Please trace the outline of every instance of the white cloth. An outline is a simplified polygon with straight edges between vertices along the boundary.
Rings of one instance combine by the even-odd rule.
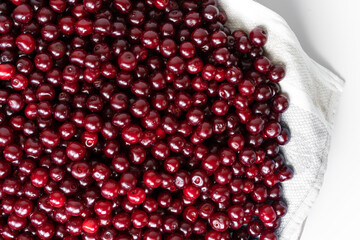
[[[251,0],[219,0],[220,7],[228,14],[228,25],[232,30],[241,29],[248,31],[257,26],[261,26],[268,30],[268,39],[265,48],[268,55],[273,62],[285,63],[286,69],[286,76],[281,83],[282,90],[290,97],[290,106],[283,119],[289,125],[292,137],[290,142],[282,148],[288,163],[294,167],[295,174],[293,179],[284,183],[284,196],[288,206],[288,214],[283,218],[278,232],[280,240],[294,240],[300,238],[304,221],[320,190],[326,168],[334,115],[338,100],[343,87],[343,81],[328,70],[318,64],[303,51],[295,35],[282,17],[262,5]]]

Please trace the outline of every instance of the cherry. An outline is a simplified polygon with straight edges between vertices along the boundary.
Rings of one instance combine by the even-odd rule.
[[[137,65],[136,57],[135,56],[132,52],[128,51],[126,51],[119,55],[118,61],[119,67],[123,70],[127,71],[131,71],[134,70]]]
[[[228,61],[230,57],[230,53],[228,49],[224,47],[220,48],[219,48],[215,50],[214,49],[213,56],[214,60],[218,63],[220,64],[224,64]]]
[[[252,221],[248,224],[247,229],[248,232],[251,236],[255,237],[259,236],[261,233],[263,229],[263,228],[262,224],[258,221]]]
[[[141,39],[142,44],[147,48],[152,49],[157,48],[155,47],[159,46],[160,40],[158,35],[155,31],[149,30],[143,32]]]
[[[0,32],[3,34],[7,33],[11,30],[13,23],[10,17],[3,15],[1,15],[0,20]]]
[[[230,192],[227,186],[216,184],[215,185],[211,187],[210,192],[210,198],[216,203],[223,203],[230,199]]]
[[[232,172],[230,168],[228,167],[221,166],[215,171],[214,176],[217,183],[224,185],[230,183],[232,176]]]
[[[15,68],[13,65],[9,64],[0,64],[0,79],[3,80],[8,80],[12,78],[15,74],[16,69]]]
[[[268,73],[268,78],[273,82],[277,83],[281,81],[285,76],[285,70],[283,66],[279,65],[275,65],[271,67]]]
[[[282,92],[279,84],[285,77],[285,66],[270,62],[264,47],[268,37],[266,30],[256,26],[248,35],[242,30],[231,31],[226,25],[227,15],[218,8],[216,0],[195,1],[153,0],[112,0],[113,11],[107,10],[107,0],[85,0],[81,3],[75,0],[51,0],[46,4],[39,0],[12,0],[10,4],[0,4],[0,80],[4,81],[0,93],[0,145],[3,155],[0,165],[0,195],[2,210],[5,220],[2,224],[1,237],[5,239],[76,239],[81,236],[85,239],[193,239],[201,237],[205,239],[250,239],[271,240],[279,238],[274,232],[288,208],[283,201],[282,182],[291,179],[294,174],[279,151],[291,138],[289,129],[282,121],[282,115],[289,107],[289,100]]]
[[[166,171],[170,173],[174,173],[178,171],[180,167],[180,163],[178,159],[174,157],[169,157],[171,158],[167,158],[164,162],[164,167]]]
[[[36,168],[32,173],[30,177],[32,184],[36,187],[44,187],[47,182],[49,178],[48,171],[44,168]]]
[[[36,42],[34,38],[29,34],[20,34],[16,39],[16,44],[19,49],[23,52],[27,54],[28,54],[34,51],[36,46]]]
[[[259,218],[265,223],[270,223],[275,221],[276,219],[276,213],[273,207],[270,205],[269,205],[266,204],[261,207],[260,206],[259,213]]]
[[[168,0],[156,0],[155,2],[154,0],[154,5],[159,9],[164,9],[168,6],[170,1]]]
[[[272,108],[275,112],[282,113],[287,110],[288,106],[289,108],[289,103],[287,97],[283,95],[279,94],[279,95],[274,96],[274,99]]]
[[[20,4],[14,9],[12,13],[14,20],[20,23],[27,23],[32,19],[33,15],[33,9],[27,4]]]
[[[144,183],[149,187],[152,188],[156,188],[160,186],[162,181],[161,176],[154,171],[153,170],[149,170],[145,172],[143,176]]]
[[[5,126],[1,126],[0,129],[0,146],[3,147],[7,146],[8,145],[12,142],[14,138],[14,134],[11,128]]]
[[[116,230],[122,231],[126,230],[130,227],[131,223],[131,219],[129,215],[126,213],[119,213],[114,216],[112,220],[112,224]]]
[[[283,167],[282,170],[281,168],[277,174],[277,178],[281,181],[285,181],[288,180],[292,178],[294,174],[293,170],[289,167]]]
[[[47,240],[48,239],[52,239],[52,238],[55,234],[55,228],[53,223],[49,221],[47,221],[36,229],[36,233],[39,238]]]
[[[145,227],[148,223],[148,216],[144,211],[140,210],[135,210],[131,215],[132,223],[135,228],[141,228]]]
[[[190,185],[188,186],[183,189],[183,193],[185,197],[186,197],[190,200],[194,200],[198,198],[200,195],[200,191],[197,187]]]
[[[211,226],[214,230],[218,232],[222,232],[226,231],[230,224],[229,218],[228,217],[225,213],[219,212],[218,212],[211,215],[209,221]]]
[[[66,150],[67,157],[73,161],[78,161],[84,158],[86,153],[86,151],[85,146],[78,142],[70,142],[67,147]]]
[[[263,231],[260,236],[260,240],[277,240],[278,238],[276,234],[270,230],[265,230],[267,231]]]
[[[207,171],[214,172],[220,165],[220,161],[218,155],[214,154],[209,154],[209,155],[205,157],[201,164],[202,164],[202,168]]]
[[[145,192],[142,188],[136,188],[127,193],[127,197],[130,202],[134,204],[138,205],[144,202],[146,197],[146,193]]]
[[[244,146],[245,142],[244,137],[240,134],[235,134],[231,136],[228,140],[228,145],[232,150],[236,151],[240,151]]]
[[[17,216],[23,218],[28,217],[32,212],[34,207],[33,206],[33,202],[28,199],[23,199],[19,198],[14,204],[14,211]]]
[[[36,68],[37,68],[41,71],[45,72],[49,71],[52,67],[53,65],[53,61],[50,54],[45,53],[41,53],[36,55],[34,61]]]
[[[82,228],[85,232],[89,233],[93,233],[97,232],[99,228],[99,224],[97,219],[93,218],[88,218],[84,220],[82,224]]]
[[[70,219],[69,220],[66,224],[66,230],[69,234],[73,236],[77,236],[81,234],[82,230],[82,226],[83,220],[79,217],[74,217]]]
[[[254,65],[255,69],[258,71],[262,73],[267,73],[270,69],[270,61],[267,57],[263,56],[259,57],[255,60]]]
[[[260,27],[256,27],[250,32],[249,37],[249,38],[254,46],[259,47],[261,47],[266,43],[267,39],[267,34],[265,30]]]
[[[84,18],[79,20],[75,23],[75,29],[78,35],[84,37],[82,36],[87,36],[91,34],[93,30],[93,22],[89,19]]]
[[[163,228],[164,232],[169,233],[175,232],[178,229],[179,225],[178,219],[175,216],[171,215],[167,215],[163,217]]]
[[[175,56],[171,58],[167,61],[167,69],[171,72],[175,74],[180,74],[184,72],[186,68],[185,62],[184,59],[179,56]]]
[[[131,144],[134,144],[140,141],[142,136],[142,131],[140,127],[139,126],[130,124],[124,128],[123,129],[121,135],[122,133],[122,137],[124,140],[125,141]]]
[[[120,189],[118,184],[115,180],[109,179],[104,182],[101,187],[101,194],[104,198],[109,199],[113,199],[118,196]]]
[[[95,202],[94,206],[94,210],[97,215],[101,217],[109,216],[112,210],[112,202],[108,200],[99,200]]]
[[[60,191],[53,191],[49,196],[49,203],[54,207],[59,208],[65,205],[66,199],[65,195]]]

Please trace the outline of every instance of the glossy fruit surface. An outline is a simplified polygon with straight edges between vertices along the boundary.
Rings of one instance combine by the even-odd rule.
[[[272,63],[264,48],[271,30],[257,27],[249,31],[241,30],[232,31],[226,26],[227,16],[218,5],[217,0],[83,0],[11,0],[0,2],[0,159],[1,239],[55,239],[158,240],[204,239],[208,240],[245,239],[273,240],[279,238],[275,232],[287,210],[281,183],[294,177],[294,170],[287,165],[280,148],[291,140],[290,130],[282,120],[282,115],[290,106],[288,97],[281,91],[280,82],[286,79],[286,65]]]

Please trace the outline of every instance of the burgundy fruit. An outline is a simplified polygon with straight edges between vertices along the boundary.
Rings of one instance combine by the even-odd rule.
[[[280,148],[291,140],[289,127],[281,121],[282,115],[290,106],[288,97],[281,91],[280,82],[286,78],[286,65],[272,63],[264,48],[271,30],[256,27],[250,31],[240,30],[232,31],[226,26],[227,18],[216,0],[83,0],[11,0],[0,3],[0,209],[1,239],[56,239],[161,240],[204,239],[208,240],[245,239],[277,240],[276,230],[287,211],[281,183],[292,178],[295,171],[286,163]]]

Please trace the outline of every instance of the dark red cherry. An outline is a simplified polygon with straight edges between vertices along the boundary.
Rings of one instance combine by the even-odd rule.
[[[230,221],[228,217],[225,213],[219,212],[215,213],[210,216],[209,222],[211,226],[215,231],[219,232],[223,232],[227,230],[230,224]]]
[[[23,52],[27,54],[30,53],[35,50],[36,44],[36,42],[34,38],[29,34],[20,34],[16,39],[16,44],[19,49]]]
[[[9,64],[0,64],[0,79],[3,80],[8,80],[12,78],[15,74],[16,69],[15,68],[13,65]]]
[[[256,27],[250,32],[249,37],[253,45],[257,47],[261,47],[262,46],[266,43],[267,39],[267,35],[266,31],[262,28],[260,27]]]
[[[3,155],[0,165],[0,195],[3,219],[1,226],[1,237],[5,239],[115,239],[120,240],[161,239],[174,240],[203,238],[207,240],[246,239],[274,240],[279,237],[274,233],[288,208],[281,199],[284,193],[281,183],[294,177],[294,170],[288,166],[279,148],[291,139],[290,131],[282,121],[282,114],[290,107],[288,98],[282,93],[279,82],[285,78],[285,65],[271,63],[266,53],[267,31],[258,26],[248,34],[242,30],[231,31],[226,24],[228,16],[218,8],[217,0],[194,1],[156,0],[131,1],[127,0],[48,0],[13,0],[0,4],[0,78],[3,82],[0,91],[0,145]]]

